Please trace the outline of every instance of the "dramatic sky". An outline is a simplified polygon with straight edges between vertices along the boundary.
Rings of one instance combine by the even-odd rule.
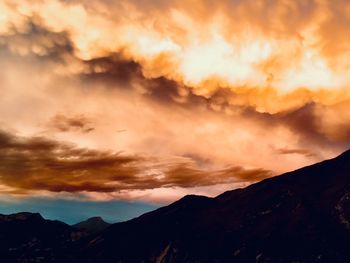
[[[123,208],[128,206],[130,217],[190,193],[214,196],[226,190],[242,187],[263,179],[335,156],[350,147],[350,2],[346,0],[172,0],[1,0],[0,8],[0,213],[14,210],[37,210],[43,212],[58,210],[75,212],[74,219],[90,215],[103,214],[110,218],[126,219],[126,216],[115,216],[116,211],[123,214]],[[64,217],[57,212],[47,216]],[[109,214],[104,210],[109,204],[111,208]]]

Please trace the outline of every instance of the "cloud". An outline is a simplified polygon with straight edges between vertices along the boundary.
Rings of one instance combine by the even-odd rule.
[[[84,61],[87,68],[83,73],[82,71],[81,77],[87,81],[97,81],[99,80],[103,82],[107,81],[108,83],[128,84],[135,79],[142,78],[142,69],[140,65],[132,60],[128,60],[122,57],[121,53],[114,53],[107,56],[94,58],[89,60]]]
[[[90,191],[99,191],[106,192],[113,191],[118,188],[104,184],[113,178],[121,183],[129,177],[132,177],[138,170],[130,164],[137,161],[138,157],[126,156],[122,156],[117,153],[103,152],[92,150],[78,148],[73,145],[63,143],[39,137],[27,138],[17,137],[5,132],[1,132],[0,136],[1,160],[0,170],[1,178],[1,183],[19,190],[46,190],[56,192],[67,191],[67,192]]]
[[[13,50],[19,50],[23,53],[33,52],[39,55],[57,57],[56,51],[74,54],[74,58],[89,62],[87,68],[80,65],[80,72],[83,76],[85,72],[98,78],[122,81],[129,79],[131,74],[141,75],[147,79],[158,79],[170,86],[175,85],[181,94],[190,93],[207,98],[224,88],[232,91],[228,100],[229,104],[248,105],[262,112],[274,113],[293,109],[309,102],[321,102],[327,105],[337,103],[350,96],[346,91],[346,87],[350,81],[346,73],[349,69],[348,58],[348,44],[343,36],[348,34],[349,22],[348,15],[349,3],[343,0],[338,0],[329,5],[321,1],[260,1],[258,5],[253,1],[224,1],[213,3],[206,1],[156,1],[151,3],[146,1],[56,1],[21,1],[5,2],[1,5],[4,15],[3,27],[0,33],[9,38]],[[117,66],[123,56],[122,68]],[[35,22],[28,22],[31,18]]]
[[[185,163],[181,164],[177,164],[174,168],[168,169],[170,170],[166,174],[168,178],[167,185],[173,186],[186,187],[206,186],[220,184],[226,184],[234,182],[253,182],[267,178],[272,176],[273,174],[271,171],[263,169],[245,169],[242,167],[237,166],[233,167],[230,167],[216,171],[206,171],[200,170],[196,168],[189,163]]]
[[[350,100],[346,99],[336,104],[328,106],[320,104],[315,107],[315,114],[318,121],[318,127],[321,133],[325,134],[329,139],[331,141],[334,143],[346,145],[346,147],[349,147],[350,133],[350,116],[347,109],[349,108],[350,104]]]
[[[309,150],[317,146],[327,148],[332,148],[347,149],[347,136],[336,136],[342,134],[346,134],[348,129],[346,125],[344,125],[348,120],[346,116],[344,116],[343,122],[334,118],[328,118],[326,113],[334,111],[334,106],[326,106],[318,103],[310,102],[296,108],[275,113],[261,113],[250,107],[248,107],[242,110],[242,115],[264,125],[272,127],[278,127],[282,126],[287,128],[296,135],[297,135],[301,148],[308,148],[307,151],[312,152],[316,151]],[[318,157],[315,153],[314,155],[305,155],[305,157],[311,158]],[[282,148],[286,148],[290,149],[290,145]],[[341,114],[342,111],[338,110],[337,113]],[[331,126],[328,122],[332,122]]]
[[[307,157],[315,157],[316,154],[309,151],[310,150],[302,149],[296,149],[280,148],[282,149],[277,149],[277,152],[280,154],[299,154],[303,155]]]
[[[24,17],[23,22],[21,26],[12,25],[6,34],[0,34],[0,50],[9,52],[16,55],[24,57],[28,57],[32,56],[43,59],[47,61],[64,63],[69,57],[73,57],[74,49],[74,43],[72,42],[68,32],[64,31],[56,32],[52,31],[43,25],[39,18],[35,17]]]
[[[139,54],[139,50],[131,50],[132,43],[122,41],[112,49],[99,47],[94,41],[86,46],[96,46],[96,50],[103,50],[97,54],[92,54],[86,58],[80,54],[82,48],[76,37],[77,32],[74,23],[66,26],[52,25],[43,13],[33,11],[29,14],[20,16],[21,24],[17,21],[7,21],[11,25],[4,33],[0,34],[0,47],[8,52],[16,54],[24,59],[33,56],[51,63],[62,63],[64,67],[58,70],[67,74],[77,74],[88,84],[105,83],[115,87],[134,88],[144,95],[162,100],[166,102],[197,103],[206,103],[213,109],[228,109],[238,107],[250,107],[259,112],[277,113],[296,109],[308,104],[320,102],[327,105],[338,103],[349,96],[345,89],[348,82],[344,79],[340,82],[331,77],[316,86],[309,82],[321,75],[326,76],[333,74],[335,78],[343,78],[344,74],[336,77],[337,72],[314,72],[317,68],[308,69],[298,64],[294,66],[303,72],[298,72],[294,68],[279,78],[273,71],[286,67],[275,60],[288,61],[292,59],[282,54],[277,54],[257,64],[262,68],[263,81],[259,83],[250,83],[249,79],[253,79],[260,74],[252,71],[247,75],[249,80],[230,82],[229,76],[219,76],[228,69],[238,69],[234,72],[230,72],[230,76],[239,75],[239,69],[245,65],[231,65],[222,60],[222,55],[212,53],[221,48],[215,46],[208,48],[212,55],[217,61],[196,61],[197,56],[186,61],[185,65],[191,65],[195,68],[208,67],[209,71],[218,66],[222,66],[217,73],[211,73],[203,78],[197,83],[186,80],[186,75],[193,71],[191,67],[185,72],[179,72],[176,56],[182,54],[173,54],[168,52],[158,51],[150,57],[144,54]],[[294,4],[287,1],[285,5],[273,4],[278,12],[291,9],[295,12],[302,12],[302,8],[306,8],[312,17],[310,9],[317,8],[315,4],[303,5],[302,3]],[[78,1],[74,5],[64,4],[58,4],[57,8],[71,10],[67,7],[78,7],[81,3],[85,8],[81,9],[87,14],[96,8],[96,4],[87,5]],[[290,89],[291,83],[283,83],[278,87],[269,82],[270,78],[275,79],[288,78],[284,81],[293,81],[299,78],[300,82]],[[237,9],[242,8],[240,16],[246,15],[252,6],[239,2]],[[326,70],[328,66],[321,61],[310,61],[313,67],[318,65]],[[263,52],[264,48],[258,44],[253,50],[247,50],[248,53]],[[252,10],[259,13],[267,7],[263,3],[260,10]],[[203,39],[204,43],[199,43],[197,48],[208,45]],[[228,47],[230,53],[234,52],[235,46]],[[121,22],[112,21],[118,28]],[[165,5],[168,11],[171,12],[170,5]],[[262,23],[253,19],[250,23]],[[45,5],[36,8],[45,10]],[[18,14],[19,10],[15,9],[11,11]],[[155,44],[162,40],[155,38]],[[212,56],[199,56],[205,59]],[[336,86],[327,85],[329,81]],[[129,1],[129,5],[134,5],[133,1]],[[148,28],[151,32],[157,28]],[[280,17],[283,21],[288,19],[284,17]],[[57,19],[61,19],[60,13]],[[142,35],[138,38],[143,39]]]
[[[1,130],[0,137],[0,183],[13,189],[14,193],[26,194],[30,191],[46,190],[52,192],[96,192],[107,193],[125,190],[142,190],[166,187],[180,187],[184,188],[229,183],[239,181],[254,181],[271,175],[270,171],[259,169],[245,169],[240,166],[218,171],[204,171],[196,167],[189,161],[180,160],[154,165],[158,162],[153,159],[149,160],[145,157],[124,155],[119,153],[80,148],[70,144],[39,137],[28,138],[15,136]]]
[[[187,87],[180,82],[170,79],[165,76],[151,77],[147,77],[144,75],[143,68],[141,64],[127,58],[121,53],[111,53],[101,57],[97,57],[90,60],[83,60],[82,62],[85,67],[84,71],[79,76],[87,85],[92,86],[97,84],[101,84],[109,87],[123,89],[132,89],[147,98],[164,103],[178,103],[190,105],[201,103],[206,103],[206,98],[194,94],[189,87]]]
[[[68,117],[59,113],[51,118],[47,125],[49,129],[50,128],[56,130],[60,132],[71,132],[69,131],[87,133],[94,131],[94,127],[92,127],[92,121],[83,115],[80,115]]]

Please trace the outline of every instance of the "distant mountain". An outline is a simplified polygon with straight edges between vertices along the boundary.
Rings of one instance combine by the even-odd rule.
[[[106,222],[100,217],[93,217],[81,222],[74,225],[73,226],[74,228],[82,230],[86,230],[88,233],[92,234],[96,234],[101,232],[107,228],[110,224]]]
[[[101,233],[90,235],[80,231],[76,240],[72,238],[78,230],[60,222],[45,220],[37,214],[20,214],[0,217],[0,257],[12,259],[0,262],[74,262],[95,263],[130,262],[134,263],[215,262],[350,262],[350,150],[334,159],[329,160],[254,184],[246,188],[226,192],[214,198],[193,195],[187,196],[168,206],[156,210],[129,221],[111,225]]]

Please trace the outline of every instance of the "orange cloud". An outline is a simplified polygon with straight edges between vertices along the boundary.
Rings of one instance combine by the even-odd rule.
[[[64,115],[59,114],[52,117],[48,124],[48,127],[52,129],[57,130],[61,132],[67,132],[71,131],[87,133],[93,131],[94,129],[91,124],[91,120],[82,115],[78,116],[68,117]]]

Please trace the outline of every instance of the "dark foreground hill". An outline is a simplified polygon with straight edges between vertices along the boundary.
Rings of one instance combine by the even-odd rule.
[[[21,256],[17,262],[88,262],[92,263],[143,262],[275,262],[350,262],[350,152],[348,151],[336,158],[272,178],[263,181],[245,188],[226,192],[214,198],[199,196],[187,196],[172,204],[126,222],[114,224],[99,234],[85,236],[81,235],[75,242],[71,237],[73,232],[67,224],[60,230],[55,226],[50,238],[44,242],[53,243],[52,258],[58,259],[63,257],[71,261],[23,261],[33,255],[34,249],[15,250]],[[27,234],[26,226],[22,226],[27,240],[33,235],[39,235],[38,240],[46,239],[45,234],[42,238],[33,227]],[[11,237],[16,244],[23,243],[22,231]],[[1,255],[8,255],[12,251],[1,241]],[[0,222],[0,239],[10,234],[3,229]],[[58,224],[57,222],[48,222],[48,228],[53,223]],[[40,245],[39,250],[46,248]]]

